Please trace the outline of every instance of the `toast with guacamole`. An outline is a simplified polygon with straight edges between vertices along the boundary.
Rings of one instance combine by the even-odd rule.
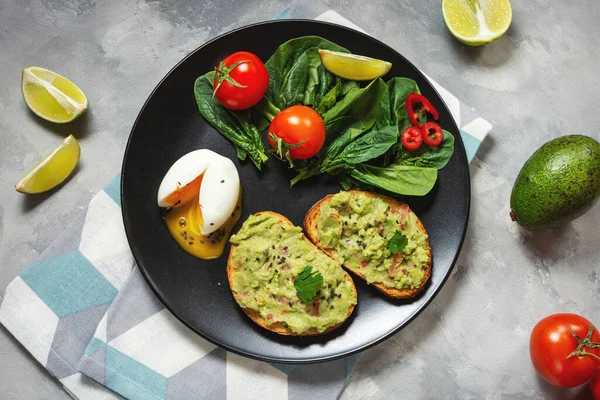
[[[431,274],[432,254],[427,233],[419,218],[411,211],[408,205],[386,196],[365,191],[351,190],[327,196],[315,204],[306,215],[304,223],[306,233],[310,240],[331,257],[340,261],[344,267],[388,296],[394,298],[413,298],[423,289]]]
[[[352,313],[357,302],[357,293],[353,280],[340,264],[324,253],[305,237],[300,227],[295,227],[285,216],[269,211],[265,211],[249,216],[237,233],[230,238],[231,248],[227,265],[227,274],[231,290],[236,301],[247,315],[257,324],[269,330],[282,335],[308,336],[324,334],[340,326]]]

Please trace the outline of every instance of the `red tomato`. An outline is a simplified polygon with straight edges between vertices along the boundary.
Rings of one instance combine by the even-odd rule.
[[[421,129],[413,126],[409,126],[402,132],[401,137],[401,142],[404,148],[409,151],[414,151],[418,149],[421,145],[423,141],[423,137]]]
[[[269,81],[268,71],[263,63],[257,56],[252,53],[243,51],[231,54],[220,63],[215,74],[215,78],[213,86],[215,90],[215,98],[224,106],[233,110],[241,110],[249,108],[257,104],[263,97],[266,92]]]
[[[296,160],[302,160],[310,158],[316,155],[321,149],[325,140],[325,126],[323,121],[319,114],[310,107],[298,105],[287,108],[277,114],[271,123],[268,130],[269,134],[268,140],[273,148],[277,146],[276,141],[271,137],[271,133],[288,145],[290,158]],[[280,154],[281,159],[286,157]],[[303,143],[297,146],[292,146],[301,143]]]
[[[593,356],[600,356],[599,348],[592,348],[585,346],[581,346],[579,355],[568,357],[579,345],[579,341],[573,335],[570,330],[582,339],[586,338],[591,324],[588,320],[578,315],[565,313],[551,315],[538,322],[532,331],[530,341],[530,356],[535,369],[542,378],[552,385],[560,387],[573,387],[581,385],[594,377],[600,370],[600,360]],[[600,343],[600,335],[594,327],[589,342]],[[581,351],[594,354],[593,355],[583,355]]]
[[[600,375],[599,373],[596,377],[591,380],[590,385],[591,390],[592,394],[594,400],[600,400]]]

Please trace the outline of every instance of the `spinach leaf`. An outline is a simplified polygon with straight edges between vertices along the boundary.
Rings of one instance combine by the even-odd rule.
[[[326,128],[327,135],[326,144],[342,133],[351,126],[355,126],[357,121],[360,121],[365,130],[370,129],[374,124],[378,115],[380,106],[379,101],[385,89],[385,83],[379,78],[370,83],[365,88],[350,90],[345,96],[326,112],[323,118]]]
[[[399,133],[405,128],[404,123],[408,120],[405,107],[405,102],[408,95],[413,92],[420,93],[418,86],[414,80],[407,78],[396,77],[389,80],[386,84],[386,90],[381,98],[380,109],[380,113],[377,120],[377,126],[398,125]]]
[[[391,146],[397,142],[397,131],[395,126],[390,126],[379,129],[375,128],[351,142],[332,160],[325,163],[321,168],[321,172],[332,172],[341,167],[346,168],[351,168],[355,165],[374,159],[384,154]]]
[[[433,187],[437,179],[437,169],[393,164],[386,167],[377,167],[365,164],[358,164],[350,172],[350,177],[365,184],[374,186],[395,193],[404,195],[423,196],[427,194]]]
[[[322,116],[330,109],[334,106],[339,96],[341,95],[343,86],[341,79],[336,77],[336,84],[324,95],[315,110]]]
[[[199,110],[202,116],[219,132],[236,146],[237,155],[239,159],[243,160],[248,156],[259,170],[262,164],[268,160],[262,142],[260,132],[256,126],[254,120],[254,115],[252,111],[236,112],[223,107],[213,96],[213,88],[214,72],[210,72],[196,79],[194,87],[194,93]]]
[[[450,132],[443,130],[443,139],[439,146],[435,147],[431,147],[424,144],[416,151],[411,152],[403,150],[397,164],[442,169],[447,164],[454,152],[454,144],[455,140],[453,136]]]
[[[330,73],[322,67],[318,53],[318,49],[324,49],[348,53],[348,50],[325,39],[315,36],[306,36],[290,40],[279,46],[274,54],[265,64],[268,71],[270,80],[267,92],[267,96],[276,107],[283,109],[293,105],[304,104],[315,106],[320,102],[320,98],[310,98],[317,89],[316,93],[327,93],[334,83]],[[328,80],[324,76],[330,76]]]

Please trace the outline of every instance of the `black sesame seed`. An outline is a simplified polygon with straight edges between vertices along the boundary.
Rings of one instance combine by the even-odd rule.
[[[184,235],[187,235],[187,231],[185,230],[183,231]]]
[[[340,298],[343,296],[341,294],[337,294],[337,297]]]
[[[222,180],[221,179],[221,183],[224,183],[226,181]]]
[[[332,306],[328,308],[331,310],[333,310],[333,306]]]
[[[180,234],[181,236],[185,236],[185,235],[182,231]]]
[[[202,240],[200,240],[200,243],[202,244],[206,243]]]
[[[287,257],[282,257],[281,260],[283,262],[285,262],[286,258]]]
[[[249,262],[250,259],[247,257],[246,260],[246,262]]]
[[[255,258],[256,261],[260,261],[260,258],[258,257]]]
[[[193,245],[193,242],[189,242],[189,245]]]
[[[213,226],[215,224],[211,222],[210,225]]]
[[[269,267],[270,269],[273,265],[272,261],[269,265]],[[277,272],[277,271],[276,270],[276,272]]]
[[[283,249],[284,250],[288,250],[288,246],[284,246]]]
[[[278,273],[278,270],[276,269],[273,271],[276,273]],[[272,265],[272,264],[271,263],[271,265]]]
[[[292,303],[290,302],[288,302],[288,306],[291,307],[292,307]]]
[[[188,240],[188,237],[186,236],[184,236],[184,240]]]
[[[238,206],[236,206],[235,210],[239,210],[240,208],[239,204]]]
[[[194,238],[190,236],[190,240],[194,240]]]

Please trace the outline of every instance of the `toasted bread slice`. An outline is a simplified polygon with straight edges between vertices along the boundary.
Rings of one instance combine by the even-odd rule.
[[[308,212],[305,217],[304,224],[305,231],[308,238],[320,248],[324,252],[336,260],[339,254],[333,249],[326,249],[321,246],[318,239],[318,225],[320,214],[321,206],[330,200],[334,195],[328,195],[315,204]],[[387,296],[393,298],[413,298],[423,289],[430,277],[432,264],[432,255],[429,238],[427,238],[426,244],[429,255],[429,259],[428,264],[424,271],[424,276],[420,285],[415,288],[394,288],[388,287],[380,282],[374,282],[372,285]],[[406,204],[387,196],[371,192],[356,190],[347,191],[354,194],[362,194],[366,196],[379,198],[385,201],[393,208],[407,207],[409,213],[411,213],[415,216],[418,229],[425,234],[427,233],[422,223],[410,208]],[[360,269],[354,268],[344,264],[344,268],[349,270],[362,279],[366,280]]]
[[[356,301],[350,307],[345,318],[337,324],[329,327],[325,330],[320,332],[315,328],[310,329],[299,333],[292,330],[281,322],[270,322],[262,316],[255,310],[249,308],[241,307],[245,314],[253,320],[257,324],[266,329],[281,335],[302,336],[308,336],[321,335],[329,332],[337,328],[345,322],[352,313],[355,307]],[[237,303],[241,306],[240,294],[233,289],[236,277],[233,260],[237,247],[232,243],[227,265],[227,275],[231,291]],[[278,219],[280,225],[291,227],[294,226],[285,216],[271,211],[263,211],[253,215],[260,215],[267,214]],[[356,288],[352,279],[348,273],[344,271],[344,279],[349,284],[356,300],[357,295]],[[302,235],[302,240],[309,244],[316,251],[321,253],[321,250],[306,238],[306,236]]]

